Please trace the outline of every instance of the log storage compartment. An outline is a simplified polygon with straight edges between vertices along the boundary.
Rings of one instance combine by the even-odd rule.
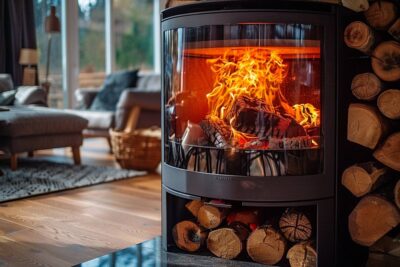
[[[162,43],[163,73],[162,77],[163,131],[163,246],[165,250],[185,253],[206,254],[229,260],[241,260],[275,266],[335,266],[335,163],[336,29],[338,6],[332,4],[291,1],[290,5],[284,1],[202,1],[194,4],[166,9],[162,14]],[[376,136],[370,143],[378,142]]]

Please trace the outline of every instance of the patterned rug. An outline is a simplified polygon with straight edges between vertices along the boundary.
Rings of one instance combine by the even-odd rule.
[[[131,170],[122,170],[110,167],[89,166],[83,165],[79,166],[68,164],[32,159],[21,159],[18,163],[18,169],[15,171],[11,171],[8,165],[8,161],[0,161],[0,168],[4,174],[0,178],[0,202],[42,194],[91,185],[145,175],[146,172]]]

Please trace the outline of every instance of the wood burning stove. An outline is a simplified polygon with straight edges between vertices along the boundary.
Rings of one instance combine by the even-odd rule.
[[[287,1],[206,1],[202,3],[166,9],[162,15],[163,87],[162,93],[163,115],[163,248],[169,251],[210,253],[225,258],[236,258],[273,265],[288,266],[302,253],[308,262],[317,261],[319,266],[333,266],[335,261],[335,239],[336,121],[336,44],[339,7],[331,4]],[[234,249],[219,244],[221,238],[230,236],[231,230],[239,238]],[[243,213],[249,212],[256,216],[255,220],[232,219]],[[236,222],[249,231],[242,236]],[[271,245],[262,238],[275,238]],[[201,216],[206,216],[207,224]],[[272,246],[270,253],[267,246]]]

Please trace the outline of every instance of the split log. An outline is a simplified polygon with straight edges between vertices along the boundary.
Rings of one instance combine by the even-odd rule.
[[[380,78],[385,81],[396,81],[400,79],[400,43],[393,41],[387,41],[379,44],[372,53],[371,60],[372,67],[376,75]]]
[[[400,180],[398,180],[394,188],[394,201],[397,207],[400,209]]]
[[[398,18],[389,29],[388,32],[391,35],[398,41],[400,41],[400,18]]]
[[[378,77],[375,74],[371,73],[363,73],[355,76],[352,81],[351,88],[352,93],[357,99],[370,101],[371,100],[375,99],[375,98],[380,92],[382,88],[382,84]]]
[[[199,208],[197,217],[199,224],[207,229],[214,229],[216,228],[222,223],[226,216],[227,212],[227,210],[223,208],[216,207],[211,205],[203,205],[203,206]]]
[[[194,252],[200,249],[200,248],[204,243],[207,237],[207,232],[201,227],[195,223],[191,221],[182,221],[173,226],[172,232],[173,238],[177,247],[183,250],[190,252]]]
[[[270,226],[262,226],[253,231],[248,238],[246,247],[248,255],[256,262],[268,265],[273,265],[279,262],[282,258],[286,250],[286,243],[284,237],[280,233]]]
[[[235,223],[230,227],[220,228],[212,231],[209,233],[207,241],[207,247],[211,253],[218,257],[226,259],[234,259],[242,252],[244,245],[243,245],[249,234],[249,229],[243,224],[239,223]]]
[[[392,237],[387,235],[378,240],[374,245],[370,247],[370,252],[376,252],[383,253],[394,256],[399,257],[400,257],[400,234],[398,234]]]
[[[376,1],[370,5],[369,9],[364,13],[367,20],[369,24],[373,27],[377,29],[383,30],[388,28],[394,21],[397,17],[397,12],[395,4],[391,2],[385,1]]]
[[[359,12],[368,10],[369,6],[369,4],[368,0],[342,0],[342,5],[354,11]]]
[[[387,171],[387,168],[381,167],[375,162],[368,162],[356,164],[348,168],[343,172],[341,181],[343,186],[345,186],[355,197],[360,197],[370,192],[379,186],[385,179]]]
[[[393,204],[382,197],[371,195],[363,198],[357,205],[351,213],[348,220],[349,232],[354,242],[364,246],[371,246],[388,232],[400,223],[400,214],[397,208]]]
[[[400,132],[396,132],[388,137],[385,141],[373,154],[374,157],[379,161],[385,165],[395,170],[400,171]]]
[[[253,231],[259,224],[259,214],[258,210],[257,210],[245,209],[247,210],[232,211],[227,217],[227,221],[228,225],[231,225],[232,223],[239,222],[250,227]]]
[[[288,252],[286,257],[289,261],[291,267],[316,267],[317,265],[317,253],[314,248],[310,245],[306,243],[299,243],[301,244],[297,244],[290,248]]]
[[[198,212],[201,206],[202,207],[204,205],[202,201],[197,200],[193,200],[189,202],[185,205],[185,206],[188,211],[195,217],[197,218],[198,216]]]
[[[350,141],[372,149],[374,149],[384,135],[387,129],[387,125],[384,119],[376,108],[363,104],[350,104],[348,112],[348,120],[347,139]]]
[[[369,26],[364,23],[360,21],[356,21],[351,23],[345,28],[344,35],[344,40],[347,46],[351,48],[356,49],[364,53],[369,54],[373,45],[374,45],[375,39],[374,34],[372,30]]]
[[[205,131],[204,132],[212,143],[218,148],[227,148],[230,146],[229,143],[230,138],[232,133],[230,127],[222,120],[217,117],[213,116],[209,116],[211,117],[208,117],[200,123],[201,128]]]
[[[291,209],[289,209],[283,213],[279,221],[279,227],[284,236],[291,242],[297,242],[306,241],[310,239],[312,234],[312,226],[310,221],[304,213]]]
[[[378,98],[377,105],[382,114],[391,119],[400,119],[400,90],[394,89],[389,89],[380,94]]]

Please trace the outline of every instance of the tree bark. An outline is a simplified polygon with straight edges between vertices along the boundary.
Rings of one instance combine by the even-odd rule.
[[[371,106],[363,104],[350,104],[348,112],[348,118],[347,139],[350,141],[372,149],[374,149],[385,133],[387,129],[387,125],[383,117],[382,117],[377,109]]]
[[[371,49],[374,44],[375,40],[374,34],[372,30],[369,26],[364,23],[360,21],[354,21],[348,25],[345,29],[344,34],[344,40],[347,46],[358,50],[362,52],[367,54],[371,52]]]
[[[372,191],[384,181],[386,176],[385,175],[387,172],[387,168],[381,167],[375,162],[368,162],[356,164],[348,168],[343,172],[341,181],[343,186],[345,186],[355,197],[360,197]]]
[[[172,232],[173,238],[177,247],[183,250],[190,252],[194,252],[200,249],[200,248],[204,243],[207,237],[207,232],[201,227],[195,223],[191,221],[182,221],[173,226]]]
[[[389,89],[380,94],[377,101],[377,105],[382,114],[386,116],[387,118],[392,119],[400,119],[400,90],[394,89]]]
[[[388,28],[394,21],[397,17],[396,10],[397,12],[396,7],[394,3],[386,1],[376,1],[370,5],[369,9],[364,13],[367,20],[369,24],[373,27],[377,29],[384,30]]]
[[[394,190],[394,200],[396,205],[400,210],[400,179],[399,179],[396,184]]]
[[[290,248],[286,256],[289,261],[291,267],[316,267],[317,265],[317,254],[314,248],[310,245],[306,243],[299,243],[301,244],[297,244]]]
[[[226,216],[227,210],[225,209],[209,205],[203,205],[203,206],[199,208],[197,219],[198,219],[199,224],[207,229],[214,229],[216,228],[222,223]]]
[[[398,209],[390,202],[379,196],[371,195],[363,198],[357,205],[349,216],[348,223],[350,235],[354,242],[364,246],[371,246],[388,232],[400,223],[400,215]]]
[[[382,87],[382,83],[376,75],[372,73],[363,73],[355,76],[352,81],[351,87],[352,93],[357,99],[370,101],[375,99],[375,98],[380,92]]]
[[[390,82],[396,81],[400,79],[400,44],[395,41],[387,41],[379,44],[375,49],[372,54],[371,61],[373,70],[378,77],[385,81],[392,81]]]
[[[376,252],[383,253],[394,256],[399,257],[400,257],[400,234],[398,234],[392,237],[387,235],[378,240],[374,245],[370,247],[370,252]]]
[[[373,154],[374,157],[379,161],[385,165],[397,171],[400,171],[400,132],[396,132],[388,137],[385,141]]]
[[[270,226],[262,226],[253,231],[250,235],[247,241],[247,251],[249,256],[256,262],[263,264],[269,265],[273,265],[279,262],[282,258],[286,250],[286,244],[285,240],[281,234]]]
[[[233,259],[237,257],[242,251],[244,246],[243,243],[249,235],[249,230],[244,224],[236,223],[231,227],[220,228],[212,231],[208,235],[207,243],[207,247],[215,256],[226,259]]]
[[[310,239],[312,234],[312,226],[310,221],[304,213],[291,209],[284,212],[279,221],[279,227],[281,231],[285,237],[287,239],[291,242],[297,242],[306,241]]]

